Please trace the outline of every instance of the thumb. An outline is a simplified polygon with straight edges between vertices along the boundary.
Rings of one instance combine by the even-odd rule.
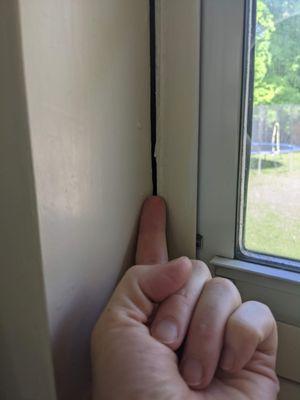
[[[189,278],[192,271],[192,262],[186,257],[182,257],[164,264],[154,265],[146,266],[148,265],[135,266],[129,269],[118,286],[112,299],[112,303],[119,306],[125,311],[139,310],[144,316],[149,317],[151,314],[154,306],[153,303],[157,303],[162,301],[175,293],[185,285]]]
[[[184,286],[190,276],[192,269],[192,262],[186,257],[181,257],[165,264],[161,264],[156,266],[139,266],[137,272],[137,277],[139,285],[142,291],[148,298],[150,300],[154,302],[160,302],[176,292]]]

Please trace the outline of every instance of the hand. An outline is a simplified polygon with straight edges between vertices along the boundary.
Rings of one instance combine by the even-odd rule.
[[[191,261],[185,257],[168,262],[165,232],[165,204],[160,198],[154,197],[145,201],[141,217],[136,258],[137,265],[129,269],[117,287],[109,303],[99,319],[93,331],[91,343],[93,376],[93,400],[251,400],[276,400],[279,386],[275,370],[277,343],[277,333],[275,321],[268,307],[260,303],[251,301],[242,304],[239,292],[231,281],[221,278],[212,278],[206,265],[199,261]]]

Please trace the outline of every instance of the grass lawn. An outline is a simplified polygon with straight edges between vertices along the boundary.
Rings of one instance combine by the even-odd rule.
[[[294,259],[300,259],[300,152],[286,154],[262,156],[262,167],[260,172],[258,168],[258,156],[252,156],[249,180],[248,197],[245,227],[245,248],[257,252],[276,255]]]

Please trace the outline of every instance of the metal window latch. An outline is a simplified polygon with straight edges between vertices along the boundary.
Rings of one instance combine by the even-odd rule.
[[[203,244],[203,236],[200,234],[196,234],[196,248],[198,249],[202,248]]]

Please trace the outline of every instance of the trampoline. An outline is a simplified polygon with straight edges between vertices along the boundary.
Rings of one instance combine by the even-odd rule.
[[[286,143],[281,143],[279,144],[279,148],[277,150],[277,146],[269,142],[253,142],[251,146],[251,154],[255,155],[256,154],[283,154],[296,152],[300,152],[300,146],[295,145]]]

